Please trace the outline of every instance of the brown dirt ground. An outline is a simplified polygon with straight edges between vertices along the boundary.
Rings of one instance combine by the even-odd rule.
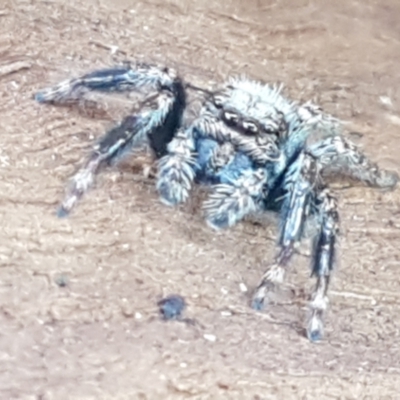
[[[396,0],[297,0],[255,1],[226,0],[219,5],[204,0],[122,1],[111,7],[112,2],[4,0],[0,7],[0,92],[2,143],[0,150],[0,275],[0,399],[378,399],[400,398],[400,286],[398,241],[400,237],[399,190],[386,193],[356,185],[336,184],[342,216],[341,262],[332,283],[331,298],[332,307],[327,321],[326,338],[320,345],[310,345],[303,335],[307,296],[311,287],[307,254],[296,257],[279,301],[268,313],[253,313],[248,307],[248,294],[239,291],[240,283],[252,290],[262,272],[262,264],[274,254],[275,223],[265,229],[246,222],[226,233],[216,234],[205,226],[194,202],[180,209],[167,209],[159,203],[152,181],[128,170],[109,170],[100,176],[96,186],[67,220],[58,220],[53,214],[66,182],[92,141],[111,121],[90,118],[65,108],[43,107],[32,101],[33,92],[49,83],[127,58],[154,61],[174,66],[194,83],[218,82],[229,74],[244,73],[261,80],[285,82],[294,98],[315,97],[327,111],[352,122],[351,130],[364,133],[353,137],[373,159],[388,168],[399,170],[400,130],[400,23],[400,3]],[[199,321],[196,326],[158,320],[155,301],[168,293],[182,293],[190,304],[186,315]],[[61,278],[68,282],[65,288],[56,284]],[[215,342],[205,339],[204,335],[215,335]],[[119,46],[113,55],[110,46]]]

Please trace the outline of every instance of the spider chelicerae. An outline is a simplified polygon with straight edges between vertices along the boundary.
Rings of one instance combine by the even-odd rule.
[[[340,173],[360,180],[373,187],[394,187],[398,179],[397,173],[384,171],[365,157],[352,143],[342,136],[342,123],[309,102],[301,104],[282,96],[282,86],[264,84],[245,78],[231,78],[215,91],[204,91],[204,103],[198,116],[187,119],[187,89],[192,86],[184,83],[173,69],[144,64],[136,64],[98,70],[36,93],[36,100],[41,103],[62,103],[79,102],[92,92],[139,92],[145,95],[144,100],[137,108],[97,141],[89,157],[73,178],[58,212],[59,217],[67,216],[76,203],[93,183],[95,175],[102,166],[114,164],[144,145],[148,146],[158,160],[156,187],[162,202],[171,206],[187,201],[195,182],[209,186],[209,195],[202,206],[207,224],[216,229],[229,228],[247,216],[273,210],[280,212],[280,228],[277,257],[269,263],[252,298],[251,304],[254,309],[261,310],[268,300],[270,292],[283,281],[287,265],[303,235],[306,222],[311,216],[316,223],[311,270],[317,281],[310,302],[311,313],[307,328],[307,337],[314,342],[323,337],[323,315],[328,305],[327,289],[335,261],[335,245],[337,240],[339,219],[336,198],[329,192],[323,178],[334,173]]]

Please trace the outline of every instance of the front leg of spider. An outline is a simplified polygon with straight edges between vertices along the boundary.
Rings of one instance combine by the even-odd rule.
[[[312,271],[312,275],[317,277],[317,282],[310,301],[311,316],[307,328],[307,337],[313,342],[321,340],[323,336],[323,317],[329,302],[327,294],[331,271],[333,270],[335,259],[335,248],[337,237],[339,230],[339,219],[336,199],[331,195],[327,189],[323,189],[317,194],[315,204],[315,212],[317,215],[319,223],[319,230],[315,238],[314,245]]]
[[[310,307],[311,315],[307,328],[307,336],[312,343],[321,340],[323,336],[323,317],[329,303],[327,294],[330,276],[335,260],[335,247],[338,230],[339,217],[338,216],[336,199],[323,187],[319,177],[319,166],[317,158],[306,152],[301,152],[297,158],[290,167],[285,178],[284,187],[287,192],[282,205],[281,219],[280,250],[273,264],[269,266],[253,296],[252,307],[257,310],[262,309],[270,291],[283,282],[287,265],[294,251],[296,245],[301,239],[306,219],[311,212],[316,216],[319,228],[314,240],[312,262],[312,275],[317,277],[317,282],[311,297]]]
[[[89,91],[114,92],[123,92],[145,88],[155,93],[137,112],[123,119],[120,123],[105,134],[97,143],[84,165],[73,177],[64,199],[58,211],[60,218],[68,215],[76,203],[93,183],[95,175],[101,166],[115,163],[136,148],[148,143],[158,158],[167,152],[167,147],[181,123],[182,116],[185,106],[185,93],[182,82],[172,69],[160,69],[151,65],[141,64],[133,67],[125,67],[99,70],[81,77],[63,82],[53,87],[43,90],[36,94],[36,100],[41,103],[58,103],[62,104],[74,101],[79,101]]]
[[[318,177],[315,160],[304,152],[301,152],[289,168],[284,180],[284,188],[286,192],[281,209],[281,220],[279,245],[280,249],[273,263],[269,266],[255,292],[252,299],[252,308],[258,310],[262,309],[270,291],[282,283],[285,275],[287,265],[294,251],[295,246],[301,239],[305,221],[309,213],[311,203],[313,194],[313,188]]]

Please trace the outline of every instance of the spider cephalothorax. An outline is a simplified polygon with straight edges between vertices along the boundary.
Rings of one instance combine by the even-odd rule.
[[[339,122],[311,103],[299,104],[284,97],[280,86],[266,85],[244,78],[230,79],[218,90],[207,94],[199,115],[187,123],[183,117],[186,109],[186,87],[174,70],[141,64],[96,71],[78,78],[66,81],[37,93],[36,100],[42,103],[62,103],[81,100],[90,91],[121,92],[136,90],[149,90],[148,96],[139,108],[100,138],[86,162],[73,178],[64,200],[58,212],[59,216],[66,216],[89,187],[101,166],[114,163],[146,143],[159,159],[156,186],[162,202],[168,205],[176,205],[187,200],[194,183],[208,185],[209,193],[203,207],[206,221],[212,227],[218,229],[231,227],[246,216],[272,209],[280,211],[279,251],[275,259],[270,263],[252,298],[252,307],[258,310],[262,308],[271,290],[283,281],[286,266],[294,251],[295,246],[301,239],[307,217],[312,216],[317,223],[312,260],[312,272],[317,281],[310,305],[312,312],[307,331],[310,341],[320,340],[323,332],[323,314],[328,305],[327,290],[335,259],[335,244],[338,231],[338,216],[336,200],[329,192],[322,179],[326,174],[339,172],[361,180],[374,187],[394,187],[398,179],[397,174],[381,170],[358,151],[356,147],[342,136]],[[319,140],[308,141],[313,133],[318,133]]]

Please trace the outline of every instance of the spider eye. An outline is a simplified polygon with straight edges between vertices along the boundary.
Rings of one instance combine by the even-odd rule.
[[[221,95],[217,95],[213,96],[213,102],[215,106],[219,109],[222,108],[223,105],[225,100],[223,96]]]
[[[278,125],[273,121],[272,122],[271,120],[266,123],[263,124],[263,130],[267,135],[276,134],[277,134],[278,129]]]
[[[243,121],[242,126],[244,130],[248,133],[257,134],[259,131],[258,126],[254,123],[250,121]]]
[[[277,131],[276,127],[268,126],[269,127],[265,127],[264,131],[265,133],[270,135],[278,133],[277,132]]]
[[[226,110],[223,114],[224,120],[228,123],[232,125],[236,125],[239,121],[239,116],[233,112],[227,111]]]

